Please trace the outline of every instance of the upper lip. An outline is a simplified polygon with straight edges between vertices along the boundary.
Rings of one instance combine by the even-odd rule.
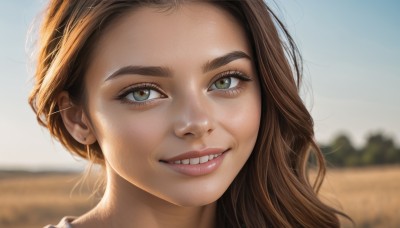
[[[173,162],[175,161],[187,159],[200,157],[208,155],[224,153],[229,149],[213,148],[207,148],[209,149],[200,150],[196,150],[185,152],[176,156],[167,159],[163,159],[160,161],[169,162]]]

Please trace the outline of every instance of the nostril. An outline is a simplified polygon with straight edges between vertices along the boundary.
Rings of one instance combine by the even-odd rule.
[[[179,119],[176,123],[174,127],[174,131],[176,136],[181,137],[186,137],[190,138],[194,137],[196,138],[208,135],[213,131],[213,126],[212,122],[209,118],[209,116],[203,115],[191,115],[190,117]]]

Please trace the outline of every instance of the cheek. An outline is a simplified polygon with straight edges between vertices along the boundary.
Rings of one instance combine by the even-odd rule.
[[[246,94],[246,96],[240,98],[232,102],[232,103],[224,114],[224,115],[219,118],[221,119],[223,128],[230,133],[233,137],[237,145],[238,146],[245,151],[252,151],[254,145],[257,138],[260,122],[261,112],[261,100],[259,90],[253,89],[251,93]]]
[[[137,167],[144,163],[145,160],[152,161],[152,156],[155,156],[154,152],[166,134],[164,125],[166,124],[164,120],[152,112],[137,113],[133,112],[126,111],[122,112],[114,112],[120,115],[114,115],[113,113],[105,112],[97,118],[98,134],[99,143],[108,162],[113,166],[117,165],[124,168],[131,167]]]

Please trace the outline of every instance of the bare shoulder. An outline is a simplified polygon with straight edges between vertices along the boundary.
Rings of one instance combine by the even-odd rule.
[[[57,225],[48,225],[43,228],[72,228],[71,222],[72,223],[76,218],[77,217],[66,216],[68,217],[64,217]]]
[[[81,216],[76,218],[69,223],[70,226],[64,228],[94,228],[109,227],[105,219],[106,216],[101,216],[96,209],[94,209]]]
[[[93,228],[97,227],[95,228],[103,227],[103,225],[105,225],[100,222],[100,218],[92,216],[90,214],[86,214],[79,217],[67,216],[61,219],[59,223],[56,225],[48,225],[43,228]]]

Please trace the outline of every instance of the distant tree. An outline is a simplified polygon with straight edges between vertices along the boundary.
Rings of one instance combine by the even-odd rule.
[[[358,164],[357,157],[358,152],[354,147],[351,142],[349,138],[346,134],[339,134],[332,142],[329,146],[321,146],[321,149],[325,155],[328,165],[333,166],[344,167],[342,166],[356,165]]]
[[[393,139],[380,132],[369,135],[364,146],[359,150],[354,147],[349,137],[345,134],[340,134],[328,145],[319,145],[326,158],[328,165],[334,167],[368,166],[369,165],[394,164],[400,164],[400,148],[397,148]]]
[[[361,160],[363,165],[380,164],[387,164],[396,163],[400,162],[400,155],[399,151],[395,146],[394,141],[390,138],[387,137],[381,133],[375,133],[370,135],[367,139],[366,145],[362,149],[362,155]]]

